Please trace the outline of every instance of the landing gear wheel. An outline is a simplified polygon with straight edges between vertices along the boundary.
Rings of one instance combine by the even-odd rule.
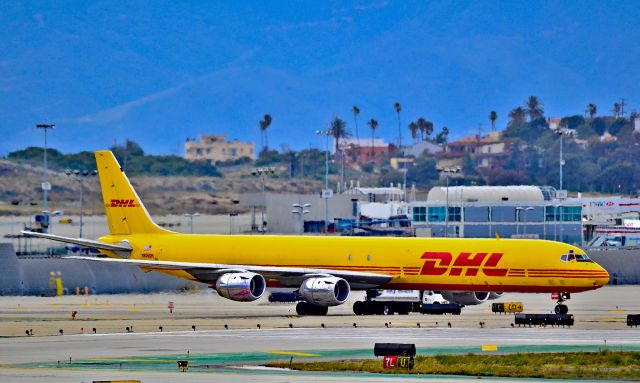
[[[326,316],[328,312],[328,307],[315,305],[302,301],[304,302],[299,302],[296,306],[296,311],[299,316],[309,315],[322,316]]]
[[[353,311],[355,315],[364,315],[366,311],[366,306],[365,302],[361,301],[356,301],[353,305]]]
[[[557,304],[555,308],[555,313],[557,314],[561,314],[563,315],[568,313],[568,306],[567,306],[563,304]]]
[[[308,314],[307,303],[305,302],[298,302],[296,306],[296,311],[299,316],[303,316]]]
[[[314,315],[322,316],[326,316],[328,313],[328,307],[326,306],[316,306],[315,310]]]

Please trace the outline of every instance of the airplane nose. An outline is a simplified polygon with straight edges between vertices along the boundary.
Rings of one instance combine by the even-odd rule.
[[[608,284],[610,280],[610,276],[607,270],[600,266],[600,268],[603,273],[603,277],[597,278],[595,283],[600,287]],[[604,273],[606,273],[606,277],[605,278]]]

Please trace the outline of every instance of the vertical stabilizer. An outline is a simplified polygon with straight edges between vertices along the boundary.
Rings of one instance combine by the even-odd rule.
[[[108,223],[110,234],[117,235],[126,235],[140,233],[166,233],[168,232],[155,224],[118,163],[115,157],[111,151],[95,151],[96,161]]]

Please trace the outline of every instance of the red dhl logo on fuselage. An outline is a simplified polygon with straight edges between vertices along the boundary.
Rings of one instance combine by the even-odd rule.
[[[422,275],[443,275],[447,274],[451,276],[461,276],[464,270],[464,276],[476,276],[481,269],[486,276],[497,277],[502,277],[506,276],[508,269],[500,268],[496,268],[504,253],[478,253],[462,252],[454,258],[452,254],[448,252],[425,252],[421,258],[426,259],[420,273]]]
[[[136,207],[135,200],[131,199],[112,199],[109,204],[108,207]]]

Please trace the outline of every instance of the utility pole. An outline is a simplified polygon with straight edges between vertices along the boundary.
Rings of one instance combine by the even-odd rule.
[[[261,210],[261,225],[260,225],[262,233],[264,234],[266,230],[265,227],[265,219],[264,215],[266,207],[266,203],[265,180],[265,175],[271,175],[275,174],[275,167],[262,167],[260,168],[256,168],[252,170],[252,175],[260,177],[261,181],[261,186],[263,202],[263,206]]]
[[[48,174],[47,151],[48,146],[47,143],[47,131],[51,129],[55,128],[55,124],[49,124],[43,123],[41,124],[37,124],[35,128],[43,129],[44,133],[44,180],[42,184],[43,196],[43,210],[48,212],[48,191],[51,190],[51,186],[48,180]],[[48,217],[48,213],[44,213],[47,215]]]
[[[563,168],[564,164],[563,153],[563,136],[567,135],[571,135],[569,131],[565,131],[561,128],[557,128],[559,129],[555,133],[560,136],[559,155],[559,190],[563,190]]]
[[[437,168],[438,171],[445,174],[446,182],[446,201],[445,222],[445,237],[449,237],[449,175],[457,173],[461,171],[460,166],[452,168]]]
[[[81,170],[83,171],[77,170],[65,169],[64,173],[68,176],[73,178],[78,182],[80,189],[80,208],[79,237],[82,238],[83,236],[83,188],[84,190],[83,180],[85,177],[94,176],[98,175],[96,169],[90,172],[87,170]]]
[[[328,199],[332,197],[333,191],[329,189],[328,185],[329,163],[329,136],[331,136],[332,132],[331,130],[320,130],[316,131],[316,135],[324,135],[326,139],[325,150],[325,178],[324,189],[321,194],[325,201],[325,218],[323,227],[323,231],[328,235],[328,224],[329,220],[328,203]]]

